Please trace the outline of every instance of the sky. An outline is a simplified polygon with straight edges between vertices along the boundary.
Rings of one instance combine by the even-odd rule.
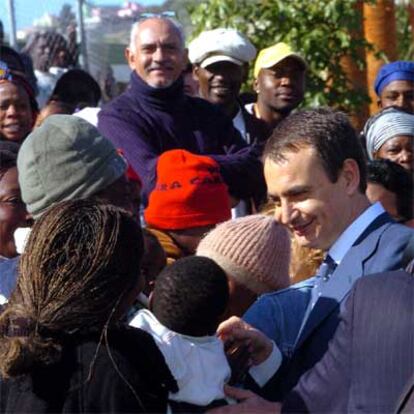
[[[54,14],[58,14],[64,3],[72,5],[72,8],[75,12],[77,8],[77,0],[13,0],[15,5],[16,22],[17,30],[31,26],[34,19],[38,19],[47,12]],[[5,32],[8,33],[10,28],[9,19],[9,10],[8,6],[9,0],[0,0],[0,18],[3,22],[5,28]],[[125,2],[125,0],[89,0],[86,2],[97,6],[104,5],[113,5],[122,6]],[[136,0],[135,2],[139,3],[144,6],[159,5],[163,3],[163,0]]]

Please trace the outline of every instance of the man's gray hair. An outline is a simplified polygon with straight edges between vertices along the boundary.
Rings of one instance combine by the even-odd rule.
[[[181,42],[182,48],[185,48],[185,37],[184,30],[181,24],[176,20],[169,17],[161,16],[152,16],[147,18],[140,20],[132,24],[130,35],[130,39],[129,48],[132,53],[136,53],[136,38],[139,30],[142,23],[150,19],[159,19],[167,21],[173,26],[179,36]]]

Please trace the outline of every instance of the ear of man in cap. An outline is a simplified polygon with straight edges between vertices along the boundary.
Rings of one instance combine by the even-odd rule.
[[[44,123],[30,134],[20,148],[17,161],[22,198],[33,217],[37,218],[45,211],[54,204],[66,200],[88,198],[101,192],[123,177],[127,168],[126,161],[119,155],[111,142],[102,136],[94,126],[81,118],[69,115],[52,115],[46,119]]]

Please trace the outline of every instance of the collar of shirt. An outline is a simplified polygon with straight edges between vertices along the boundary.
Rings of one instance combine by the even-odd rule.
[[[254,103],[248,103],[244,105],[245,110],[250,114],[254,116],[255,115],[254,110],[254,104],[256,103],[252,102]]]
[[[237,113],[234,117],[233,120],[233,124],[235,128],[239,131],[243,139],[247,141],[246,136],[246,130],[245,121],[244,121],[241,108],[239,106],[239,109]]]
[[[363,232],[376,218],[385,212],[385,210],[379,202],[377,202],[368,208],[355,220],[345,230],[330,248],[327,254],[330,255],[338,266],[348,251]]]

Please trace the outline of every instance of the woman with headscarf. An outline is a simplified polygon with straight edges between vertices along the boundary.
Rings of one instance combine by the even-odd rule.
[[[34,93],[32,88],[26,79],[22,76],[16,73],[11,72],[5,62],[0,60],[0,140],[7,140],[21,143],[24,139],[31,131],[34,125],[35,120],[37,116],[38,108]]]
[[[152,337],[141,330],[118,325],[117,321],[126,311],[144,284],[138,272],[144,248],[140,226],[129,214],[118,208],[88,200],[62,202],[50,209],[36,221],[21,259],[18,284],[0,318],[0,412],[14,413],[21,412],[41,413],[120,412],[166,412],[168,392],[177,392],[176,383]]]
[[[414,169],[414,115],[408,113],[393,107],[385,109],[379,113],[370,118],[364,128],[364,134],[366,141],[367,154],[371,160],[376,159],[388,159],[399,164],[411,173]]]

